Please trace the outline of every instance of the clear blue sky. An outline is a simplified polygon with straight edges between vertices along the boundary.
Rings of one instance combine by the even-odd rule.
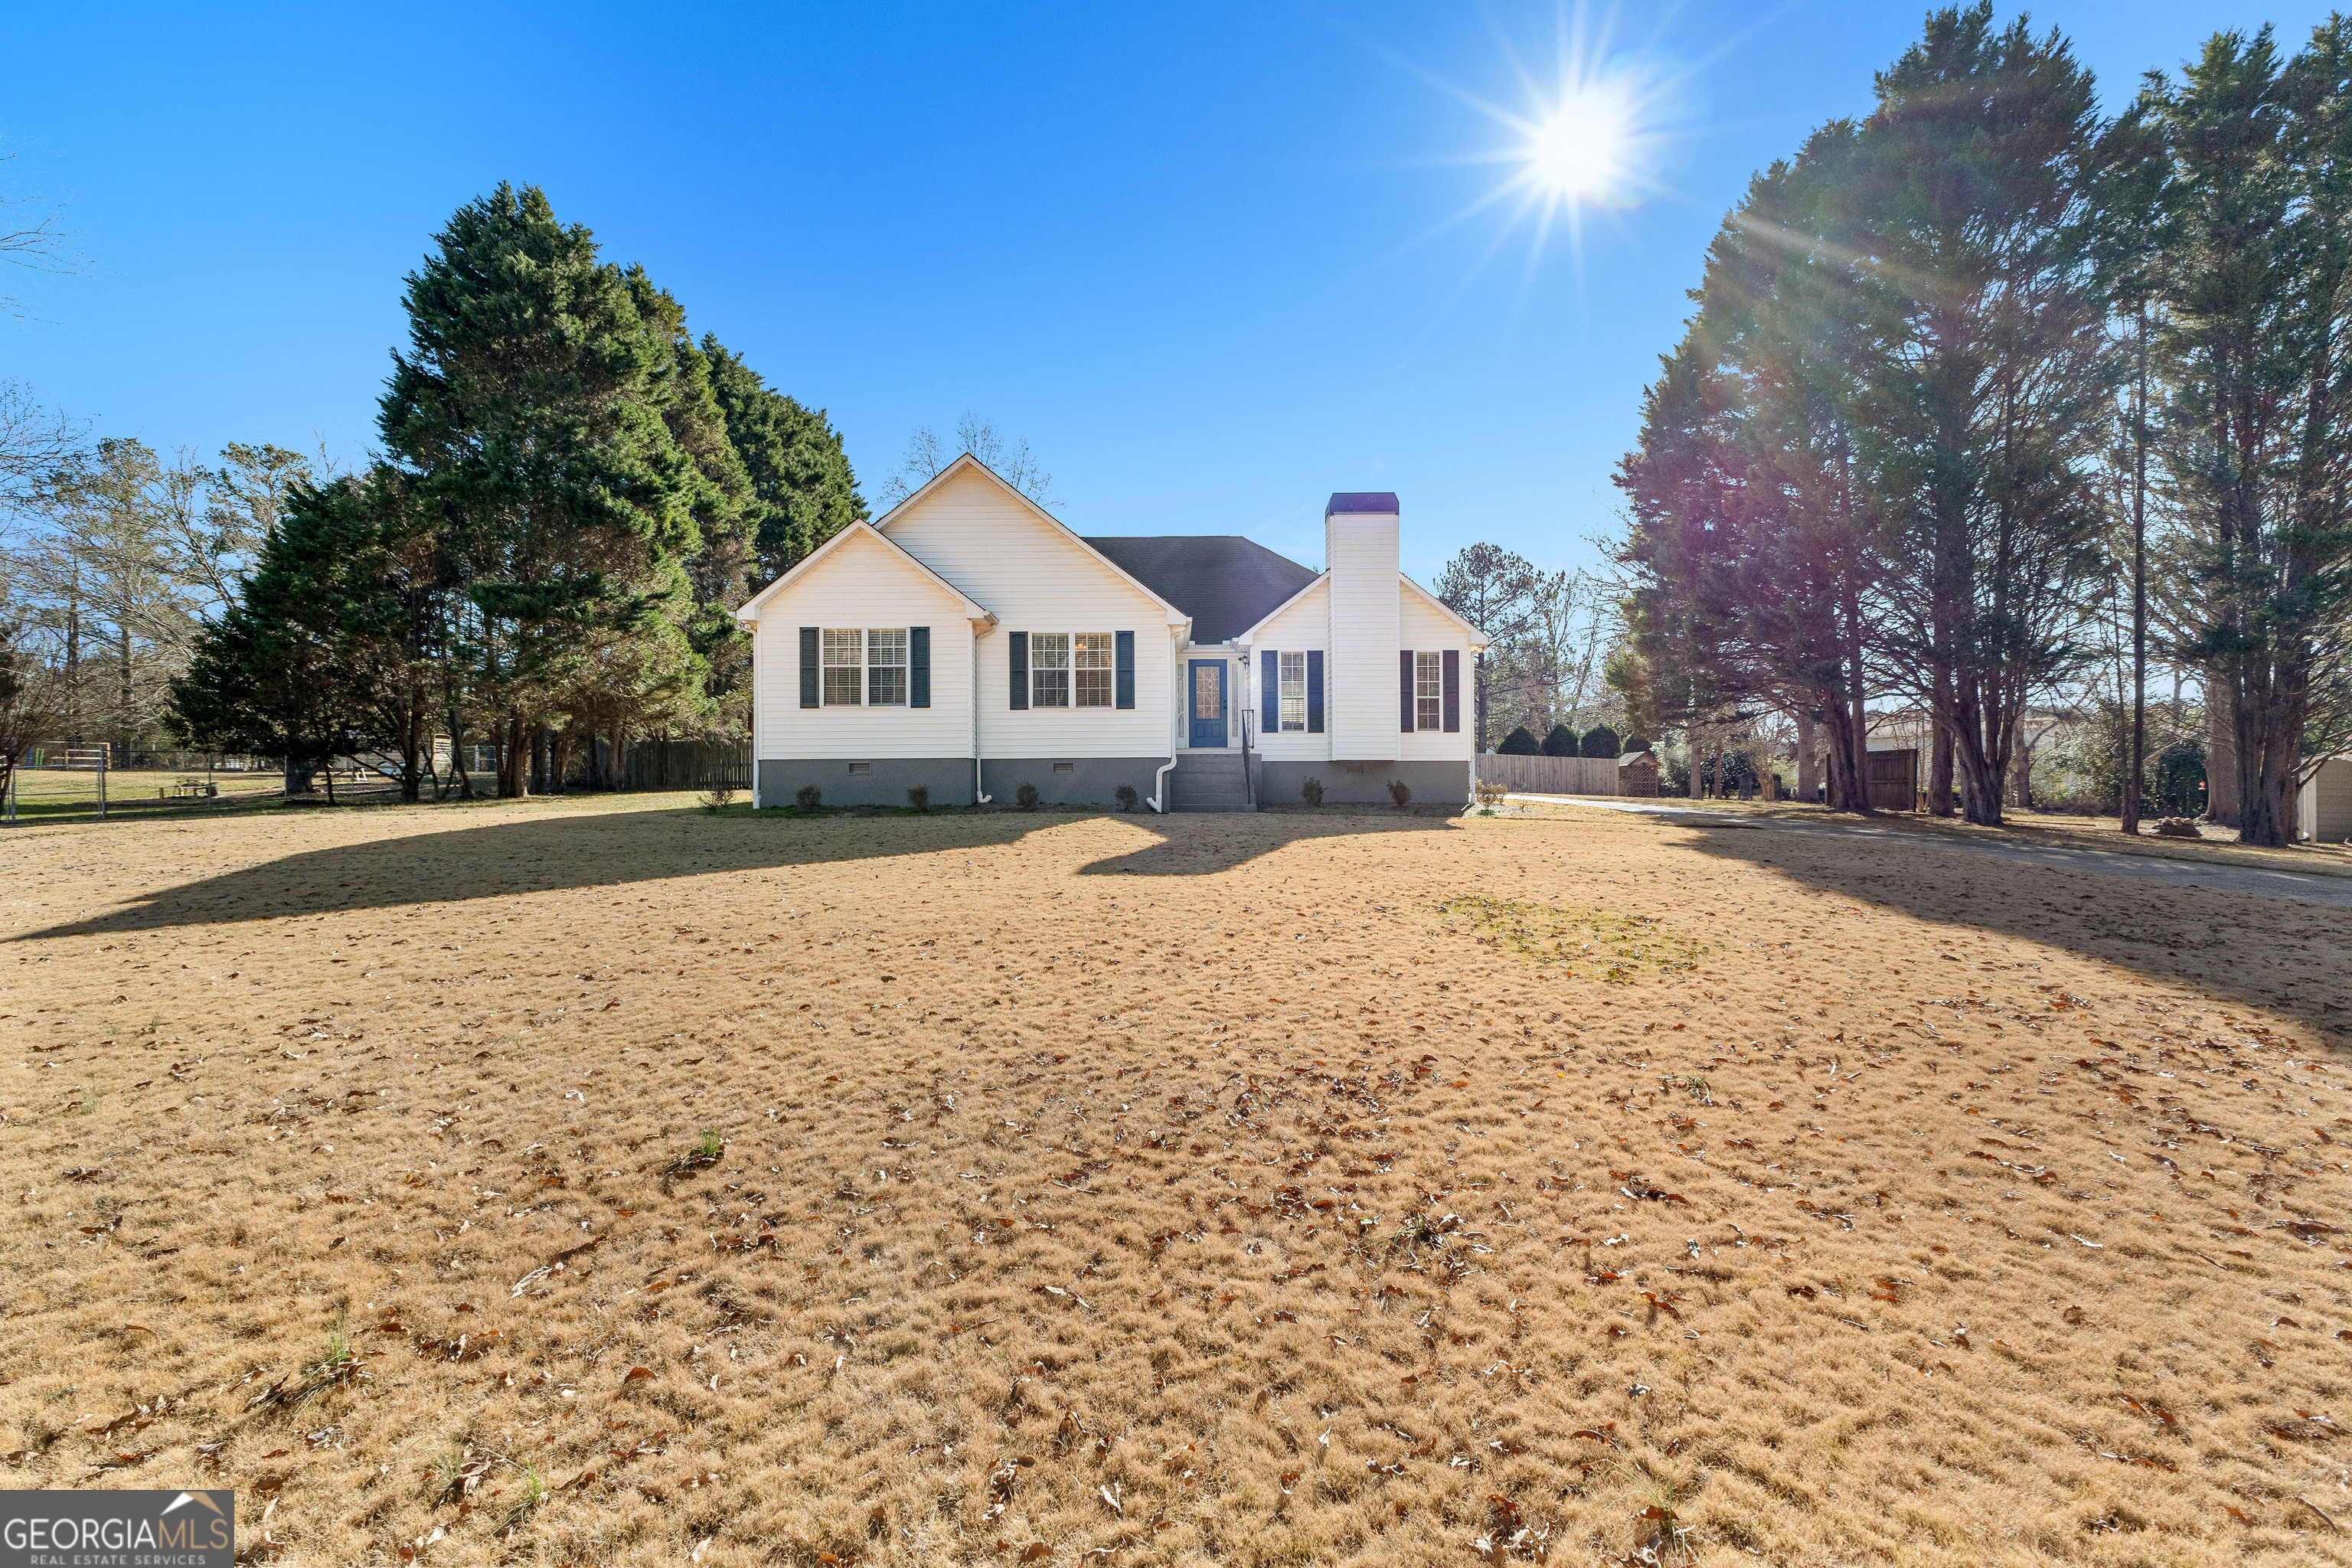
[[[1633,432],[1640,390],[1677,335],[1706,240],[1749,176],[1825,119],[1867,109],[1872,75],[1916,37],[1923,6],[1831,2],[1594,7],[1273,4],[1233,5],[751,6],[698,16],[682,7],[35,6],[13,15],[0,89],[0,144],[17,188],[60,196],[89,268],[78,277],[10,279],[37,319],[0,325],[0,373],[110,432],[169,447],[244,439],[364,454],[390,346],[403,338],[399,287],[451,208],[504,179],[542,184],[562,217],[592,226],[610,258],[636,261],[784,391],[832,411],[870,500],[915,426],[977,410],[1033,444],[1056,479],[1063,517],[1083,532],[1238,532],[1319,564],[1321,502],[1333,489],[1394,489],[1403,497],[1406,567],[1426,582],[1456,547],[1489,538],[1549,564],[1583,563],[1615,517],[1610,470]],[[1511,200],[1478,206],[1519,164],[1486,161],[1523,139],[1478,105],[1531,117],[1557,80],[1559,38],[1582,32],[1588,66],[1653,84],[1645,184],[1543,237]],[[2032,13],[2066,32],[2116,102],[2148,67],[2174,67],[2215,27],[2273,21],[2295,42],[2324,7],[2079,0]]]

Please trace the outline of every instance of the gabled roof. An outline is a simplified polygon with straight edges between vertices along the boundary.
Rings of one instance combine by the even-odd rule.
[[[1092,556],[1123,580],[1164,606],[1169,626],[1184,626],[1189,616],[1181,607],[1107,556],[967,450],[934,475],[925,484],[899,502],[874,524],[878,529],[887,529],[892,520],[961,474],[971,470],[984,476],[1033,515]]]
[[[763,602],[819,563],[852,537],[868,536],[957,599],[968,619],[995,621],[994,614],[974,601],[866,521],[859,520],[840,530],[807,556],[747,600],[735,613],[737,620],[749,623],[758,618],[754,612]]]
[[[1234,535],[1087,537],[1087,544],[1193,618],[1192,639],[1196,644],[1223,643],[1250,628],[1317,580],[1318,574],[1245,538]]]
[[[1403,586],[1417,595],[1432,608],[1464,629],[1468,635],[1474,647],[1482,648],[1489,647],[1494,639],[1480,628],[1461,616],[1433,593],[1411,578],[1401,574],[1400,580]]]

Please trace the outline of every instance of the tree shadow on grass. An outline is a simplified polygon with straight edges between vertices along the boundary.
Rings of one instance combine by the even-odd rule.
[[[685,877],[785,871],[799,867],[1004,847],[1055,827],[1102,822],[1145,831],[1153,842],[1079,866],[1078,875],[1198,876],[1232,868],[1295,841],[1371,831],[1445,831],[1442,821],[1286,816],[1159,816],[992,812],[801,818],[773,813],[709,815],[692,808],[610,809],[509,817],[477,807],[463,826],[299,852],[158,890],[107,913],[22,934],[16,941],[108,934],[380,909],[437,906],[461,915],[470,904],[516,895],[625,885]]]
[[[1675,825],[1694,829],[1687,844],[1702,852],[1772,869],[1811,887],[1950,927],[1986,931],[2059,948],[2159,981],[2283,1015],[2326,1034],[2338,1047],[2352,1046],[2352,910],[2288,898],[2215,889],[1999,858],[1940,847],[1919,837],[1710,826],[1681,818]],[[2118,1017],[2116,1029],[2137,1027]]]

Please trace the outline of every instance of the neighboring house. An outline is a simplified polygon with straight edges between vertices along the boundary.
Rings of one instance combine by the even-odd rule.
[[[1108,805],[1125,784],[1155,809],[1232,809],[1297,802],[1307,777],[1321,779],[1328,802],[1390,802],[1391,781],[1402,781],[1417,802],[1463,804],[1472,790],[1473,737],[1464,722],[1465,667],[1489,640],[1399,571],[1399,504],[1390,493],[1333,495],[1326,513],[1326,571],[1319,574],[1234,535],[1081,538],[966,453],[877,522],[852,524],[752,598],[737,614],[753,630],[755,804],[781,807],[813,785],[827,805],[902,805],[918,785],[938,805],[1010,800],[1025,782],[1047,803]]]

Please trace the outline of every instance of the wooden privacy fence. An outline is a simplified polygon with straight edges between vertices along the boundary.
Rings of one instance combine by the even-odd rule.
[[[664,741],[645,740],[631,742],[625,750],[620,787],[630,790],[696,789],[726,784],[748,790],[752,784],[751,748],[748,742]]]
[[[1482,782],[1498,784],[1511,792],[1556,795],[1615,795],[1620,793],[1620,763],[1618,759],[1487,753],[1476,757],[1476,777]]]
[[[1873,809],[1908,812],[1919,809],[1918,752],[1916,749],[1873,750],[1867,752],[1866,794]]]

